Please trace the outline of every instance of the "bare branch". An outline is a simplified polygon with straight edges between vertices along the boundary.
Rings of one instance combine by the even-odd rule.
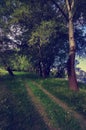
[[[73,0],[72,0],[71,7],[72,10],[74,7],[74,5],[75,1]]]
[[[73,9],[73,20],[75,18],[77,10],[77,6],[76,5],[78,4],[78,0],[74,0],[74,3],[75,7],[73,7],[72,11]]]
[[[55,5],[59,10],[65,18],[66,20],[67,21],[68,21],[68,17],[67,16],[58,4],[53,0],[50,0],[54,3],[52,4],[56,4]]]

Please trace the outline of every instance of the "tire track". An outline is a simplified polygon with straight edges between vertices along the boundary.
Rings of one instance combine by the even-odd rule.
[[[54,128],[54,126],[52,124],[51,120],[49,119],[47,113],[46,113],[44,108],[41,104],[39,100],[35,97],[32,91],[29,87],[29,85],[25,84],[27,85],[25,85],[28,93],[31,98],[32,101],[37,109],[39,113],[43,119],[46,125],[48,126],[49,130],[61,130],[59,127],[58,129]]]
[[[80,124],[80,125],[82,129],[82,130],[86,130],[86,120],[82,115],[78,113],[73,110],[71,110],[71,108],[66,105],[68,104],[66,104],[59,99],[55,97],[55,96],[50,93],[40,85],[37,83],[33,81],[34,85],[38,86],[42,91],[46,94],[56,103],[69,113],[72,115],[70,116],[72,116],[76,119],[77,119]]]

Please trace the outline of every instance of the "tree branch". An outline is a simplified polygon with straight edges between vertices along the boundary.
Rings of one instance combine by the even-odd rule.
[[[58,4],[53,0],[50,1],[54,3],[52,4],[56,4],[55,5],[59,10],[65,18],[68,23],[68,17],[67,16]]]
[[[75,6],[79,3],[78,2],[77,0],[74,0],[75,8],[73,8],[73,20],[75,18],[77,10],[77,6]]]
[[[75,1],[74,3],[74,0],[72,0],[71,7],[72,10],[74,6]]]
[[[71,6],[68,0],[66,0],[66,3],[68,11],[70,11],[71,10]]]

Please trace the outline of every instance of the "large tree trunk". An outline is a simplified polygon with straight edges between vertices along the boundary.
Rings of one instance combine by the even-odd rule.
[[[74,30],[73,19],[73,15],[72,10],[73,12],[73,8],[74,0],[72,4],[71,2],[71,6],[69,2],[68,4],[68,0],[66,0],[67,4],[66,2],[68,9],[69,21],[68,25],[69,33],[69,57],[67,65],[68,63],[68,77],[69,85],[70,89],[75,91],[79,90],[77,83],[76,75],[75,70],[75,57],[76,47],[74,37]]]
[[[75,70],[75,51],[74,47],[73,50],[71,46],[69,57],[67,65],[68,63],[67,67],[69,68],[67,68],[68,72],[68,77],[69,85],[70,89],[75,91],[79,90],[77,83],[76,75]]]

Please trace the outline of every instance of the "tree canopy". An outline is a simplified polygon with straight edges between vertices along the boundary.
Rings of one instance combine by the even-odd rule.
[[[54,0],[48,0],[50,1],[45,0],[39,1],[41,0],[24,0],[26,1],[20,0],[11,0],[13,1],[7,0],[1,0],[0,3],[0,18],[1,16],[0,23],[0,31],[1,29],[0,36],[0,52],[2,52],[1,48],[6,48],[6,50],[2,50],[5,55],[8,46],[9,50],[14,50],[18,52],[19,54],[24,55],[28,58],[28,60],[32,65],[37,72],[41,74],[40,75],[45,77],[49,75],[50,69],[57,57],[58,65],[59,67],[59,62],[63,64],[64,66],[66,60],[67,63],[70,63],[66,66],[69,66],[68,70],[71,71],[71,75],[69,71],[68,73],[71,78],[72,71],[74,68],[74,62],[75,58],[69,55],[73,52],[75,56],[75,48],[78,55],[80,51],[81,52],[84,52],[80,50],[86,50],[86,49],[85,45],[86,41],[85,35],[82,28],[84,26],[85,28],[86,24],[86,1],[84,0]],[[10,59],[8,56],[7,60],[9,61]],[[67,62],[67,58],[68,59],[70,60]],[[72,62],[73,60],[73,64],[70,64]],[[16,57],[18,57],[17,54]]]

